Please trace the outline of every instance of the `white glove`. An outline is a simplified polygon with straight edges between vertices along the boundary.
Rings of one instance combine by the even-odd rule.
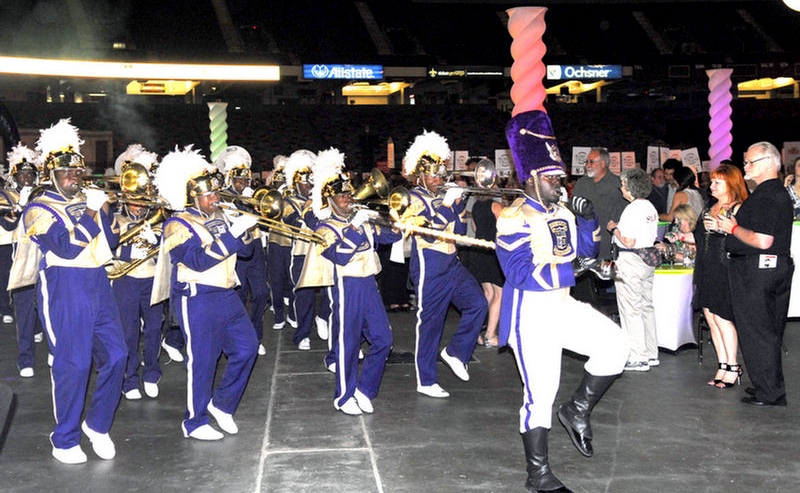
[[[350,222],[353,227],[357,229],[359,228],[366,222],[371,218],[377,215],[376,211],[365,209],[361,209],[356,212],[353,218]]]
[[[108,197],[105,191],[97,189],[90,188],[85,190],[86,202],[86,208],[95,211],[99,211],[102,207],[108,200]]]
[[[157,244],[158,240],[149,223],[144,223],[144,225],[140,231],[139,237],[148,243],[152,245]]]
[[[237,238],[241,236],[248,230],[253,227],[257,225],[258,221],[256,217],[250,215],[242,214],[232,219],[231,224],[229,230],[233,236]]]
[[[20,190],[19,194],[19,198],[18,205],[21,207],[25,207],[28,202],[32,188],[31,186],[25,186]]]
[[[145,258],[148,252],[148,249],[142,246],[138,245],[134,245],[131,247],[131,251],[130,255],[132,260],[135,260]]]
[[[254,191],[251,187],[248,186],[244,188],[241,194],[242,196],[250,198],[253,197]]]
[[[455,201],[461,198],[463,194],[464,189],[457,187],[451,187],[446,190],[442,203],[442,204],[449,207],[453,205]]]

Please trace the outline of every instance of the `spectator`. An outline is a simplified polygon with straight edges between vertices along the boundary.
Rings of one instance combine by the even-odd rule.
[[[750,146],[745,155],[745,179],[751,179],[756,185],[756,189],[743,203],[736,215],[730,218],[718,215],[716,227],[729,235],[726,239],[726,249],[730,255],[729,283],[741,347],[750,378],[754,386],[748,391],[751,395],[742,399],[744,403],[759,406],[771,405],[786,406],[786,393],[782,369],[781,348],[787,315],[792,276],[794,267],[790,252],[792,224],[792,202],[782,183],[777,178],[781,163],[780,153],[775,146],[767,142],[760,142]]]
[[[721,215],[731,216],[735,214],[748,195],[747,189],[739,169],[731,165],[722,165],[711,173],[711,183],[710,188],[714,203],[705,209],[704,216],[709,219],[698,223],[695,232],[698,250],[694,272],[694,281],[697,288],[695,296],[709,327],[711,337],[718,359],[718,369],[713,379],[707,384],[721,388],[730,388],[737,379],[740,366],[737,359],[738,343],[738,335],[733,320],[733,308],[731,302],[728,281],[728,271],[729,261],[725,249],[725,235],[714,228],[714,217]]]
[[[793,206],[793,217],[796,219],[800,217],[800,180],[798,180],[798,168],[800,165],[800,158],[796,158],[792,167],[793,174],[786,175],[785,182],[785,186],[792,200]]]
[[[683,167],[675,171],[674,178],[677,184],[677,190],[675,193],[671,208],[669,213],[659,215],[660,221],[672,221],[674,216],[674,211],[679,205],[688,203],[695,211],[696,215],[700,215],[704,207],[702,199],[699,192],[693,185],[695,179],[694,175],[690,169]]]
[[[665,172],[661,168],[657,168],[652,171],[650,175],[652,186],[652,190],[648,198],[659,214],[663,214],[667,212],[667,200],[670,190],[667,184]]]
[[[628,335],[630,346],[630,353],[625,367],[626,371],[648,371],[650,367],[659,365],[655,320],[652,296],[655,267],[647,264],[635,250],[653,246],[657,232],[658,216],[654,207],[647,199],[652,187],[650,180],[646,173],[640,168],[625,169],[621,176],[621,191],[624,198],[631,203],[625,207],[618,224],[613,220],[607,222],[607,227],[620,251],[616,261],[617,269],[617,277],[615,283],[619,313],[622,327]]]
[[[671,158],[664,161],[662,165],[667,183],[668,189],[668,193],[666,210],[671,212],[673,199],[678,187],[674,175],[675,172],[683,167],[681,162]]]
[[[661,248],[662,251],[669,251],[675,261],[683,262],[686,255],[691,255],[693,259],[696,251],[696,244],[694,232],[698,221],[698,216],[688,204],[682,204],[676,208],[674,214],[673,227],[665,236],[665,240],[672,248]]]

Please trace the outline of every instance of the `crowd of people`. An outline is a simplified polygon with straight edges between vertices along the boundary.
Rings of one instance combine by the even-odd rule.
[[[88,460],[79,443],[83,431],[99,458],[112,459],[117,452],[109,433],[120,398],[134,400],[159,397],[159,349],[186,365],[187,395],[181,430],[186,438],[211,441],[239,432],[234,417],[257,357],[266,354],[263,329],[267,307],[273,311],[272,330],[293,329],[292,343],[303,352],[312,348],[312,328],[327,345],[324,366],[335,375],[333,408],[351,416],[373,412],[393,340],[387,312],[416,310],[414,357],[417,393],[436,399],[450,396],[437,377],[439,359],[463,382],[471,379],[468,364],[476,347],[512,349],[524,387],[520,421],[530,491],[568,491],[551,470],[546,449],[564,348],[587,356],[582,383],[555,414],[580,454],[593,456],[590,410],[623,371],[643,372],[660,365],[653,297],[654,271],[666,257],[694,266],[695,304],[709,325],[719,364],[708,385],[724,389],[739,383],[746,367],[752,385],[742,401],[757,406],[786,404],[780,353],[793,266],[789,250],[792,220],[798,207],[796,180],[779,181],[781,154],[766,141],[752,145],[745,156],[744,173],[728,161],[704,176],[672,159],[649,174],[637,167],[613,174],[607,149],[592,147],[587,157],[586,172],[567,195],[566,172],[547,113],[529,110],[513,117],[505,130],[516,168],[514,187],[476,186],[467,178],[451,179],[451,151],[444,136],[428,131],[416,137],[406,153],[402,172],[390,177],[393,185],[405,184],[406,203],[387,212],[388,201],[375,208],[354,188],[343,154],[334,148],[317,152],[302,150],[277,158],[270,184],[254,190],[249,152],[230,145],[212,162],[190,145],[159,158],[136,143],[118,157],[115,168],[121,190],[111,193],[86,175],[78,129],[65,119],[42,131],[34,150],[20,144],[8,152],[9,184],[0,197],[0,269],[6,277],[15,313],[0,303],[5,324],[16,320],[19,376],[33,378],[35,340],[47,337],[56,423],[50,438],[53,458],[72,465]],[[582,285],[615,293],[620,325],[581,299]],[[451,305],[461,316],[450,339],[442,344],[445,320]],[[91,368],[99,372],[88,410],[84,405]],[[227,358],[224,373],[214,386],[218,359]],[[659,234],[659,219],[673,223],[667,234]],[[466,162],[469,169],[483,166],[477,157]],[[581,276],[588,264],[597,276]]]

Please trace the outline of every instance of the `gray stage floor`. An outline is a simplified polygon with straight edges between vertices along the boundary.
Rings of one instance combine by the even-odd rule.
[[[354,418],[333,410],[334,376],[322,367],[325,343],[314,337],[311,351],[299,352],[291,343],[291,329],[272,331],[270,313],[266,314],[266,356],[259,357],[236,418],[241,433],[210,444],[182,438],[180,424],[184,409],[186,376],[182,363],[165,364],[159,398],[120,402],[111,434],[117,445],[117,458],[111,461],[98,460],[84,436],[82,445],[90,460],[81,466],[64,466],[51,458],[48,437],[53,421],[45,346],[39,343],[34,379],[18,378],[13,325],[0,326],[0,378],[16,392],[16,410],[0,460],[0,491],[17,492],[191,491],[196,492],[488,492],[524,491],[525,470],[517,417],[522,393],[512,354],[477,347],[468,382],[462,382],[440,363],[440,382],[452,397],[439,401],[416,393],[413,363],[389,364],[373,414]],[[661,366],[647,373],[623,374],[593,413],[595,457],[589,460],[579,455],[556,420],[550,435],[550,460],[556,475],[576,492],[701,492],[800,491],[800,432],[797,417],[800,395],[798,322],[787,327],[786,345],[791,351],[785,360],[789,405],[784,408],[756,408],[739,403],[745,385],[724,391],[705,386],[717,363],[709,346],[703,366],[698,365],[696,349],[685,349],[674,355],[662,353]],[[414,315],[390,314],[395,336],[395,352],[409,352],[413,349]],[[583,361],[565,354],[559,399],[561,403],[579,382]],[[447,321],[446,336],[456,327],[456,314],[452,311]]]

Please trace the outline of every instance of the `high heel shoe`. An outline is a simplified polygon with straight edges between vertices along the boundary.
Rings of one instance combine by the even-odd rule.
[[[715,386],[718,388],[730,388],[736,385],[741,385],[741,375],[743,374],[743,370],[740,364],[734,364],[732,365],[726,365],[726,372],[732,373],[736,373],[736,380],[732,382],[727,382],[722,380]]]
[[[722,382],[721,378],[715,378],[711,381],[707,381],[707,385],[712,386],[717,386]],[[718,370],[722,370],[723,372],[727,371],[727,364],[723,363],[719,363],[718,366]],[[715,376],[716,377],[716,373]]]

